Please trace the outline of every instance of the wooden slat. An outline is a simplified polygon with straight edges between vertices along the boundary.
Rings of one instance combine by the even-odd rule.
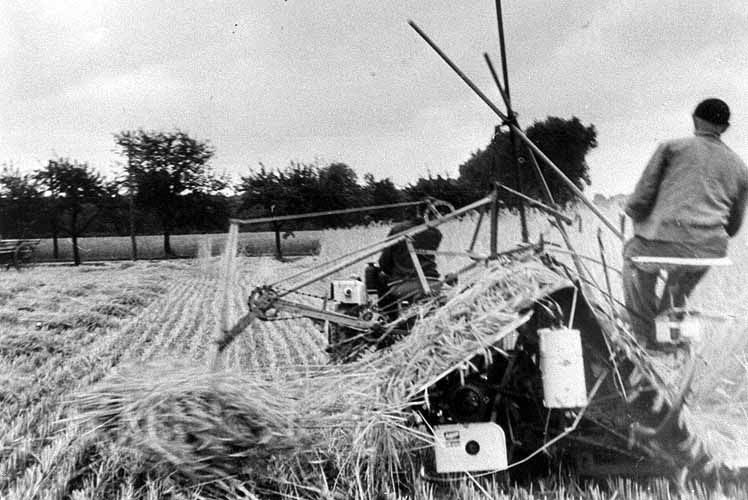
[[[632,262],[642,264],[656,264],[678,266],[693,266],[697,267],[728,266],[732,265],[732,261],[729,257],[717,258],[689,258],[667,257],[645,256],[636,256],[631,258]]]
[[[19,246],[25,245],[34,247],[38,246],[41,240],[40,239],[30,240],[9,239],[7,240],[0,240],[0,254],[6,254],[13,253]]]

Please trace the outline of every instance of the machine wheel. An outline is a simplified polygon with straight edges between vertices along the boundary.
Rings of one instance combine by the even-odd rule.
[[[23,267],[29,267],[34,265],[36,261],[35,249],[33,245],[27,243],[23,243],[16,248],[13,257],[13,264],[16,269],[19,270]]]

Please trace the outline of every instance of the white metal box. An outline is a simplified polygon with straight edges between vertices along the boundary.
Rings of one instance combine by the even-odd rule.
[[[497,470],[504,470],[508,467],[506,443],[504,431],[500,426],[493,422],[479,422],[471,423],[434,426],[435,440],[434,446],[436,467],[437,473],[463,472]]]
[[[544,405],[548,408],[575,408],[588,406],[583,354],[580,331],[575,329],[563,328],[545,328],[537,331],[540,338],[540,367],[542,374]]]
[[[655,318],[655,329],[656,341],[661,344],[677,344],[685,342],[697,343],[701,341],[702,333],[702,328],[701,319],[699,313],[695,311],[687,311],[675,309],[664,312]]]
[[[353,279],[346,280],[335,280],[331,282],[330,299],[343,304],[353,304],[362,305],[366,304],[368,300],[368,296],[365,284],[359,280]]]

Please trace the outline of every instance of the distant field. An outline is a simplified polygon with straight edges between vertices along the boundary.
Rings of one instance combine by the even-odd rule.
[[[126,260],[131,258],[131,245],[129,237],[83,237],[78,240],[82,261],[119,260]],[[171,248],[178,257],[187,258],[197,257],[202,246],[209,255],[219,255],[223,250],[226,234],[201,234],[171,235]],[[289,256],[318,254],[320,249],[319,232],[314,231],[296,232],[293,236],[282,240],[281,247],[283,254]],[[254,232],[239,234],[239,243],[243,253],[250,256],[274,255],[275,249],[274,232]],[[58,241],[59,249],[59,259],[54,259],[52,239],[43,239],[37,248],[37,258],[39,262],[72,261],[72,239],[61,237]],[[164,257],[162,235],[137,236],[138,258],[145,259],[158,259]]]

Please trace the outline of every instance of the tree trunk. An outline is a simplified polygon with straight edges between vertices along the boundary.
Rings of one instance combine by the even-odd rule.
[[[75,266],[79,266],[81,262],[78,244],[77,211],[75,208],[71,212],[71,223],[70,232],[72,241],[73,251],[73,258]]]
[[[170,243],[170,229],[166,228],[165,227],[163,237],[164,249],[164,253],[166,257],[170,257],[174,256]]]
[[[281,244],[280,231],[281,225],[276,222],[273,223],[275,234],[275,258],[281,262],[283,258],[281,250]]]
[[[162,214],[160,218],[162,226],[163,236],[163,243],[164,255],[167,259],[175,256],[171,246],[170,237],[173,229],[172,226],[173,217],[167,214]]]
[[[52,218],[52,228],[53,250],[53,257],[55,260],[59,259],[59,248],[58,241],[59,231],[57,223],[57,217],[55,213]]]
[[[129,189],[128,204],[130,237],[131,243],[131,257],[133,261],[137,260],[137,244],[136,235],[135,212],[135,207],[133,189],[132,181],[130,181]]]

